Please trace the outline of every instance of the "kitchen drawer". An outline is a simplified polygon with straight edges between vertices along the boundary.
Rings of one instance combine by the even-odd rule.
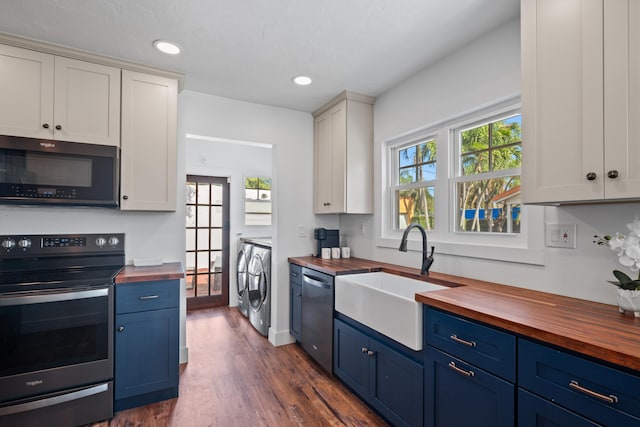
[[[640,425],[640,377],[558,350],[523,339],[518,339],[518,385],[541,396],[596,422],[611,426],[623,426]]]
[[[563,408],[551,402],[534,395],[524,390],[518,389],[518,427],[541,427],[545,426],[566,427],[598,427],[600,425]]]
[[[516,372],[516,337],[511,335],[477,323],[449,314],[431,308],[425,307],[424,315],[425,343],[441,350],[511,382],[515,382]]]
[[[294,264],[290,264],[290,282],[292,282],[301,285],[302,283],[302,267]]]
[[[128,313],[169,308],[178,307],[179,303],[179,280],[165,280],[149,282],[119,284],[115,286],[116,304],[116,314]]]

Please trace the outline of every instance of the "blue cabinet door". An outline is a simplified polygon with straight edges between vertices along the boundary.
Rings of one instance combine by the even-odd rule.
[[[601,425],[584,418],[559,406],[521,389],[518,389],[518,427],[596,427]]]
[[[372,352],[370,357],[373,371],[371,390],[371,396],[372,404],[395,426],[423,426],[423,366],[400,354],[390,347],[371,339],[369,348]]]
[[[369,394],[371,374],[368,352],[369,340],[368,336],[341,321],[336,319],[334,322],[334,373],[339,378],[359,395],[366,399]]]
[[[117,315],[115,329],[115,396],[116,400],[178,386],[178,374],[179,370],[178,361],[179,343],[178,334],[179,316],[177,308],[158,310],[146,311]]]
[[[293,282],[290,282],[290,333],[298,342],[300,339],[301,311],[301,305],[302,289],[301,285]]]
[[[432,427],[479,426],[506,427],[513,427],[515,420],[515,389],[514,385],[476,367],[468,364],[428,345],[425,351],[425,426]]]

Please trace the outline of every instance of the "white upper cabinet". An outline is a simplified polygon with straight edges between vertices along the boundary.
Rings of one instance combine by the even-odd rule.
[[[177,178],[176,160],[177,120],[177,81],[173,79],[122,70],[122,133],[121,156],[121,210],[144,210],[175,211]]]
[[[120,69],[51,55],[43,53],[0,44],[0,134],[17,136],[60,140],[118,146],[120,141]]]
[[[640,160],[640,130],[638,122],[631,119],[640,113],[640,34],[640,12],[637,3],[623,0],[521,0],[522,34],[522,101],[523,135],[522,194],[524,203],[538,203],[542,204],[621,200],[640,197],[640,172],[632,165]]]
[[[374,98],[345,91],[314,113],[314,213],[373,213],[373,106]]]

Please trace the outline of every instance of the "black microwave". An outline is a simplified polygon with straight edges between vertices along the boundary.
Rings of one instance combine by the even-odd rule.
[[[119,147],[9,136],[0,136],[0,203],[117,207],[119,200]]]

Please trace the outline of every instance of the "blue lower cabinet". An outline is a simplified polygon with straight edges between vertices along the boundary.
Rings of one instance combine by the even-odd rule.
[[[518,427],[596,427],[600,425],[572,412],[565,409],[551,402],[534,395],[524,390],[518,389]]]
[[[459,427],[472,426],[513,427],[515,422],[515,386],[511,383],[432,347],[428,346],[425,350],[425,426],[434,427]]]
[[[396,426],[423,426],[423,366],[410,358],[402,354],[403,350],[393,347],[401,345],[396,343],[385,343],[368,334],[366,327],[357,328],[335,318],[334,325],[334,373],[339,378],[366,402],[391,423]]]
[[[144,405],[178,396],[179,368],[179,315],[178,306],[179,280],[154,282],[125,284],[116,285],[114,389],[115,400],[114,409],[118,411]]]

